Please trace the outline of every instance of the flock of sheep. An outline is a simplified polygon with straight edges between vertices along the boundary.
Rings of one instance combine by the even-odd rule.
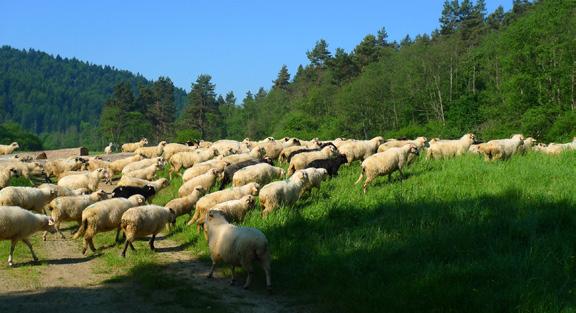
[[[203,229],[213,262],[210,278],[217,263],[231,264],[233,281],[235,266],[242,266],[248,274],[244,287],[248,287],[251,282],[254,262],[259,262],[266,274],[266,287],[271,288],[270,257],[267,239],[261,231],[253,228],[236,226],[254,206],[258,196],[264,217],[281,206],[290,206],[330,177],[336,176],[341,165],[361,161],[361,172],[356,184],[364,179],[363,192],[377,176],[391,176],[396,170],[403,177],[403,168],[415,160],[421,151],[426,151],[426,159],[450,158],[467,153],[480,154],[487,160],[506,159],[530,149],[553,155],[566,150],[576,150],[576,138],[570,143],[563,144],[537,145],[534,139],[519,135],[477,144],[475,134],[467,134],[456,140],[444,140],[419,137],[414,140],[384,140],[381,136],[368,140],[348,140],[340,138],[332,141],[304,140],[293,138],[236,141],[232,140],[189,142],[185,144],[161,142],[155,146],[147,147],[147,140],[121,145],[122,152],[133,152],[132,156],[109,162],[102,157],[73,157],[40,163],[29,158],[15,157],[0,165],[0,240],[11,240],[8,263],[12,267],[14,246],[21,239],[30,249],[33,259],[38,260],[27,237],[38,231],[44,231],[43,240],[50,233],[57,233],[64,238],[59,228],[63,221],[75,221],[80,225],[73,238],[84,238],[83,253],[89,248],[95,253],[93,238],[98,233],[116,230],[116,243],[123,232],[124,247],[121,255],[126,256],[127,249],[135,250],[133,244],[135,239],[151,235],[149,245],[153,251],[155,237],[168,224],[174,224],[177,217],[186,214],[191,216],[188,225],[196,225],[199,233]],[[178,191],[178,197],[161,206],[146,204],[157,192],[169,185],[173,175],[182,175],[183,183]],[[47,182],[35,187],[9,187],[10,177],[21,176],[30,179],[43,179]],[[17,142],[6,146],[0,144],[0,154],[11,154],[18,146]],[[153,179],[169,163],[170,179]],[[99,188],[102,183],[112,184],[117,179],[117,185],[110,194]],[[275,161],[288,164],[287,171],[273,165]],[[112,154],[111,143],[105,150],[105,154]],[[57,184],[50,183],[52,178],[57,180]],[[209,192],[218,186],[219,191]]]

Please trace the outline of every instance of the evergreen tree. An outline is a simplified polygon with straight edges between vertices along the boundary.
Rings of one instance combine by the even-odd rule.
[[[173,136],[173,125],[176,118],[176,110],[174,88],[172,81],[166,77],[160,77],[153,85],[154,97],[154,101],[150,107],[149,113],[150,119],[154,128],[154,133],[156,141],[167,140]]]
[[[209,118],[217,109],[215,86],[211,81],[211,75],[202,74],[197,79],[195,83],[192,83],[191,91],[188,96],[188,104],[184,109],[181,121],[181,127],[193,129],[197,131],[202,139],[208,139],[209,129]]]
[[[283,65],[280,71],[279,71],[277,79],[273,81],[273,88],[285,90],[287,90],[288,84],[289,86],[290,75],[289,73],[286,65]]]
[[[320,40],[316,42],[315,46],[312,51],[305,52],[312,65],[318,67],[323,67],[330,58],[332,56],[328,50],[328,44],[324,39],[320,39]]]
[[[360,43],[354,50],[353,57],[357,65],[361,68],[369,64],[377,61],[379,56],[379,49],[377,40],[374,35],[367,35]]]
[[[458,0],[445,0],[442,11],[441,16],[439,20],[441,25],[441,34],[446,35],[452,34],[457,30],[459,21],[459,12],[460,12]]]

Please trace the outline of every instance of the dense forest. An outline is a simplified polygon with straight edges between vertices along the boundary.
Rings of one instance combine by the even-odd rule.
[[[329,43],[321,39],[306,53],[310,64],[300,65],[292,76],[284,65],[269,88],[247,93],[240,102],[232,92],[217,96],[211,75],[203,74],[198,77],[185,99],[180,89],[175,88],[169,78],[160,78],[155,82],[124,72],[71,60],[56,59],[36,51],[20,51],[4,47],[2,51],[0,74],[0,111],[4,110],[0,119],[18,122],[26,129],[41,135],[46,146],[67,145],[78,142],[93,148],[100,147],[109,141],[120,142],[146,136],[155,141],[163,139],[182,141],[193,138],[213,139],[222,138],[234,139],[293,136],[305,138],[367,138],[377,135],[388,137],[425,135],[443,137],[458,137],[465,132],[474,132],[482,139],[505,137],[520,132],[544,141],[564,141],[576,135],[576,2],[556,0],[514,0],[512,9],[508,13],[501,7],[488,14],[483,0],[446,0],[440,16],[440,29],[411,38],[407,36],[399,42],[389,41],[385,28],[364,37],[351,52],[340,48],[331,51]]]

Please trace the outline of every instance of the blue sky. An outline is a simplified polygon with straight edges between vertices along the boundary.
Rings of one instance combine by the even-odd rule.
[[[294,74],[299,64],[307,64],[305,52],[311,49],[319,38],[326,39],[332,52],[339,46],[349,52],[366,35],[386,26],[390,40],[400,40],[407,34],[413,37],[420,33],[429,33],[437,27],[443,1],[435,0],[391,1],[246,1],[114,1],[105,0],[91,1],[56,1],[0,0],[0,45],[8,45],[18,48],[32,48],[67,57],[73,57],[96,64],[109,65],[139,73],[150,79],[168,75],[177,86],[187,90],[199,74],[211,74],[219,94],[232,90],[240,101],[248,90],[256,91],[260,87],[269,88],[283,63],[288,66],[290,73]],[[490,13],[500,4],[508,11],[513,0],[486,0],[487,8]]]

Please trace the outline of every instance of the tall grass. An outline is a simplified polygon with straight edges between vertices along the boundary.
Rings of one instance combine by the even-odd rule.
[[[392,184],[384,177],[377,179],[364,195],[359,185],[353,185],[360,171],[357,163],[342,168],[338,177],[325,182],[320,190],[301,200],[294,207],[281,209],[265,219],[261,218],[259,208],[251,212],[243,224],[261,229],[268,237],[273,257],[273,278],[276,291],[327,312],[422,312],[437,311],[472,312],[548,312],[574,309],[576,304],[574,293],[576,261],[576,154],[570,153],[556,157],[534,154],[518,157],[506,162],[486,163],[473,155],[439,161],[420,160],[406,171],[408,178],[401,181],[396,175]],[[208,254],[205,238],[196,234],[195,228],[183,226],[187,217],[180,217],[172,238],[193,244],[188,248],[204,257]],[[154,201],[162,205],[175,194],[180,184],[174,183],[159,194]],[[255,283],[257,290],[264,286],[260,276]]]

